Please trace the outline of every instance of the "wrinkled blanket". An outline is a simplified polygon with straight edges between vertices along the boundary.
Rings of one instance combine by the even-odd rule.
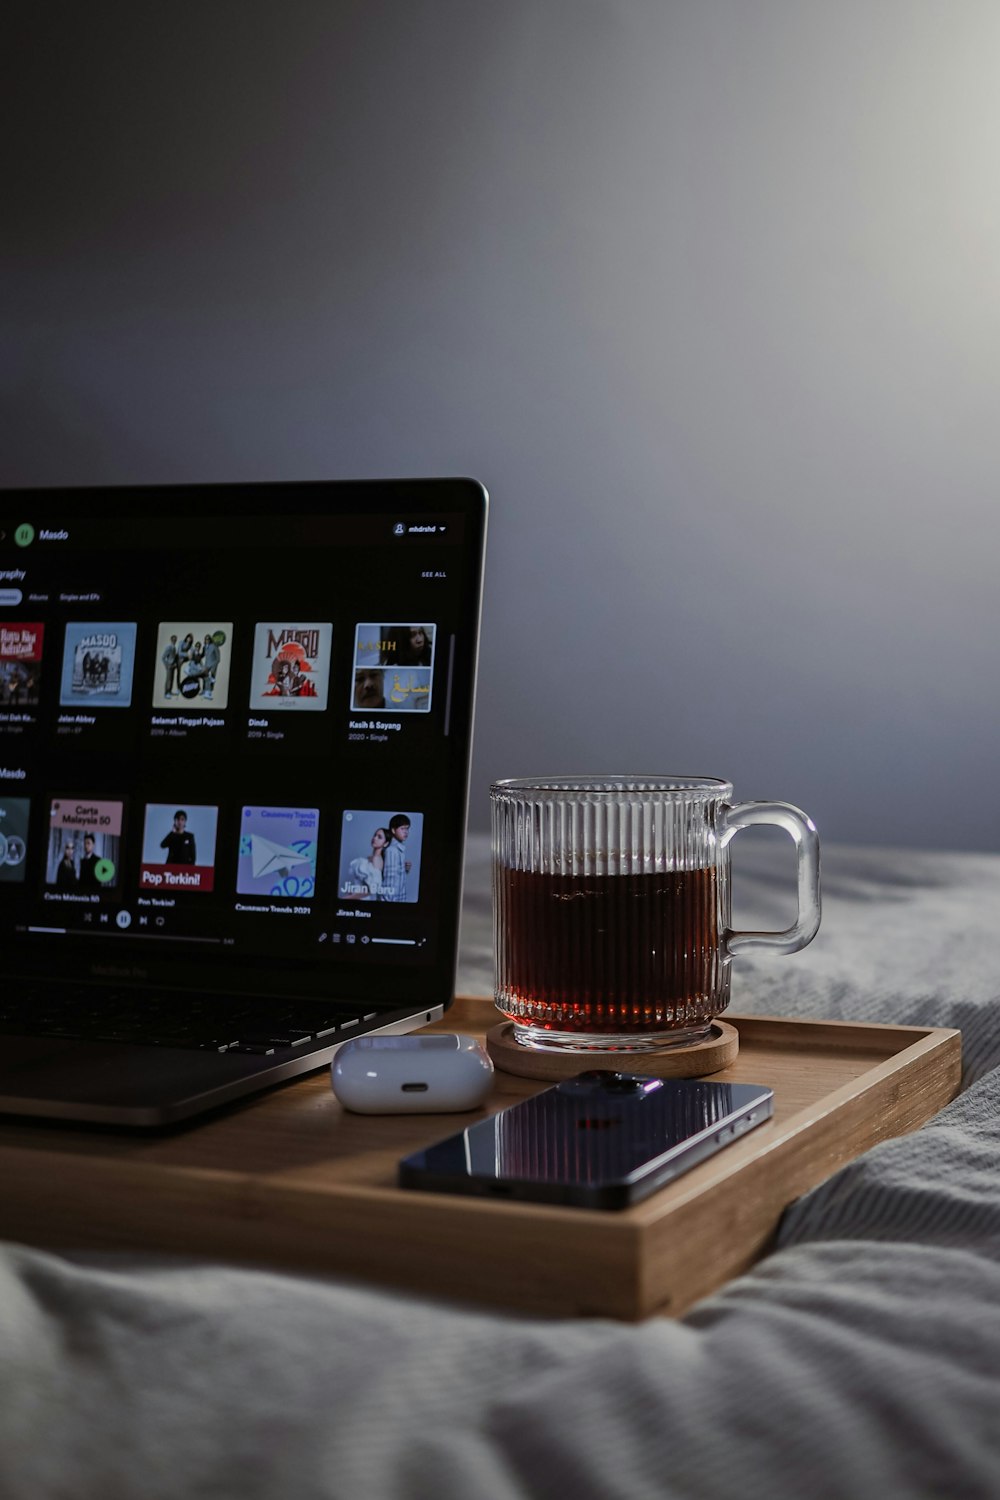
[[[824,928],[811,949],[793,958],[744,958],[734,981],[733,1010],[961,1026],[965,1038],[967,1091],[920,1132],[879,1146],[788,1209],[774,1254],[677,1322],[654,1320],[635,1327],[595,1319],[545,1323],[326,1281],[190,1263],[44,1254],[11,1245],[0,1253],[0,1495],[6,1500],[58,1497],[382,1497],[490,1500],[571,1495],[577,1500],[649,1496],[762,1498],[1000,1496],[1000,1071],[1000,990],[991,942],[1000,907],[1000,857],[828,849]],[[740,926],[780,926],[788,922],[787,867],[777,849],[743,858],[737,915]],[[460,988],[488,991],[489,926],[484,846],[472,841]]]

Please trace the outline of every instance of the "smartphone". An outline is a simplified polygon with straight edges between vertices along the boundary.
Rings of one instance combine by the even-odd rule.
[[[400,1187],[618,1210],[636,1203],[772,1116],[774,1092],[762,1085],[667,1079],[594,1069],[564,1081],[401,1160],[398,1175]]]

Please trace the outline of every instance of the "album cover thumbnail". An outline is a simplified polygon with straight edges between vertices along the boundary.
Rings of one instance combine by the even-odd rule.
[[[332,624],[292,624],[284,622],[260,622],[256,624],[249,707],[253,709],[272,709],[325,710],[327,706],[332,640]]]
[[[180,710],[210,710],[227,708],[228,702],[233,626],[231,622],[181,620],[160,623],[158,629],[152,707]]]
[[[354,671],[350,709],[354,712],[386,711],[409,712],[428,710],[431,704],[432,674],[437,626],[430,624],[397,623],[393,624],[359,623],[356,627]]]
[[[52,800],[50,807],[50,827],[46,874],[46,885],[62,891],[100,892],[113,890],[119,883],[124,802],[111,800],[65,797]]]
[[[171,803],[146,805],[139,883],[141,888],[174,894],[187,891],[210,892],[214,887],[215,862],[218,806]]]
[[[242,813],[237,872],[237,892],[245,895],[294,897],[309,900],[315,893],[319,810],[269,806],[243,807]]]
[[[340,899],[374,901],[417,902],[419,894],[423,822],[423,813],[394,810],[346,810],[343,816],[338,891]]]
[[[0,882],[21,883],[25,880],[30,799],[2,797],[0,801]]]
[[[129,708],[131,701],[137,624],[133,622],[71,622],[66,625],[60,696],[60,704],[64,706]]]
[[[39,702],[41,679],[44,627],[43,623],[15,623],[3,622],[0,626],[0,708],[36,707]]]

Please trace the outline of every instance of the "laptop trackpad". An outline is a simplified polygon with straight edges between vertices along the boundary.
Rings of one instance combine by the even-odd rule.
[[[0,1068],[0,1110],[10,1113],[34,1113],[40,1103],[93,1104],[101,1108],[141,1108],[193,1097],[236,1080],[269,1070],[275,1059],[202,1051],[16,1036],[4,1038]]]

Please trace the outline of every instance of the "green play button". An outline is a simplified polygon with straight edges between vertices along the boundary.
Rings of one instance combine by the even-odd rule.
[[[16,544],[20,547],[26,547],[32,544],[35,537],[35,531],[33,526],[29,523],[21,523],[15,530],[14,537]]]
[[[94,875],[96,880],[101,884],[109,884],[115,879],[116,869],[115,864],[109,859],[103,858],[98,860],[94,868]]]

